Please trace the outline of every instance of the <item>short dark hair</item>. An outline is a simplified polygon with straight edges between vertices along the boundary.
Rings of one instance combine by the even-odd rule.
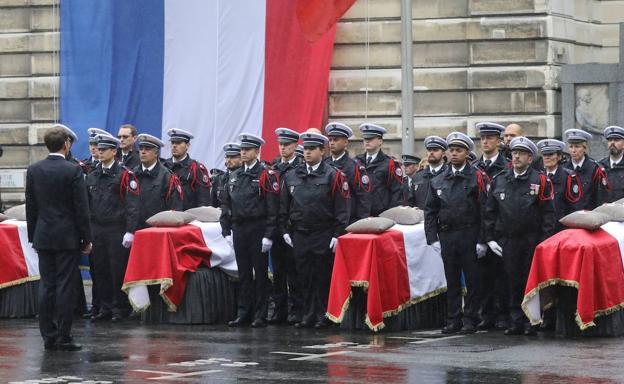
[[[45,133],[44,138],[44,142],[47,148],[50,153],[59,152],[63,147],[65,143],[69,138],[69,134],[62,128],[52,128]]]
[[[130,124],[124,124],[120,126],[120,129],[125,128],[130,129],[131,135],[134,137],[136,137],[138,133],[137,129],[134,125]]]

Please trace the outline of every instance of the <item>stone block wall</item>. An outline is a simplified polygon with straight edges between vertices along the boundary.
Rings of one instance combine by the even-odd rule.
[[[484,120],[521,123],[531,137],[559,136],[562,128],[559,77],[561,64],[590,62],[611,63],[618,61],[618,23],[624,19],[624,0],[413,0],[414,119],[417,154],[423,154],[421,140],[429,134],[445,135],[454,130],[461,130],[475,136],[474,123]],[[58,119],[59,15],[60,0],[0,0],[0,143],[4,148],[4,155],[0,160],[0,172],[8,170],[24,173],[26,166],[46,155],[41,141],[45,129]],[[364,120],[375,121],[390,129],[386,148],[399,156],[401,146],[397,133],[401,127],[401,105],[400,0],[359,0],[338,24],[328,99],[329,119],[345,122],[355,128]],[[2,199],[8,206],[23,200],[22,188],[2,188]],[[360,146],[355,142],[353,148],[358,152]]]

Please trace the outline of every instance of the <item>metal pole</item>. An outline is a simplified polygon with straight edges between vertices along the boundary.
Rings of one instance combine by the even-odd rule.
[[[413,43],[412,32],[412,0],[401,0],[401,28],[402,32],[401,43],[401,53],[402,63],[401,68],[402,88],[402,132],[401,137],[403,154],[414,154],[414,140],[413,125],[414,121],[413,104],[413,54],[412,47]]]

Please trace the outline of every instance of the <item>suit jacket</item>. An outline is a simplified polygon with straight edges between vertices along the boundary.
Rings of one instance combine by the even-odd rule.
[[[91,232],[89,206],[84,175],[80,166],[59,156],[51,155],[45,159],[29,166],[27,170],[26,191],[26,208],[28,235],[29,240],[37,250],[72,250],[79,249],[85,244],[91,242]]]

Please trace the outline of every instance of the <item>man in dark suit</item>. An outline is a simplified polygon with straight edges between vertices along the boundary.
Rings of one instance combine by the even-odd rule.
[[[27,169],[26,192],[26,208],[28,235],[29,240],[38,253],[41,279],[39,303],[39,323],[45,349],[57,349],[69,351],[81,350],[81,346],[72,340],[71,330],[75,290],[72,285],[72,278],[78,266],[81,250],[85,255],[91,252],[91,233],[88,201],[84,175],[79,165],[65,160],[71,145],[69,134],[63,127],[54,127],[44,135],[45,145],[50,153],[47,158],[32,165]]]

